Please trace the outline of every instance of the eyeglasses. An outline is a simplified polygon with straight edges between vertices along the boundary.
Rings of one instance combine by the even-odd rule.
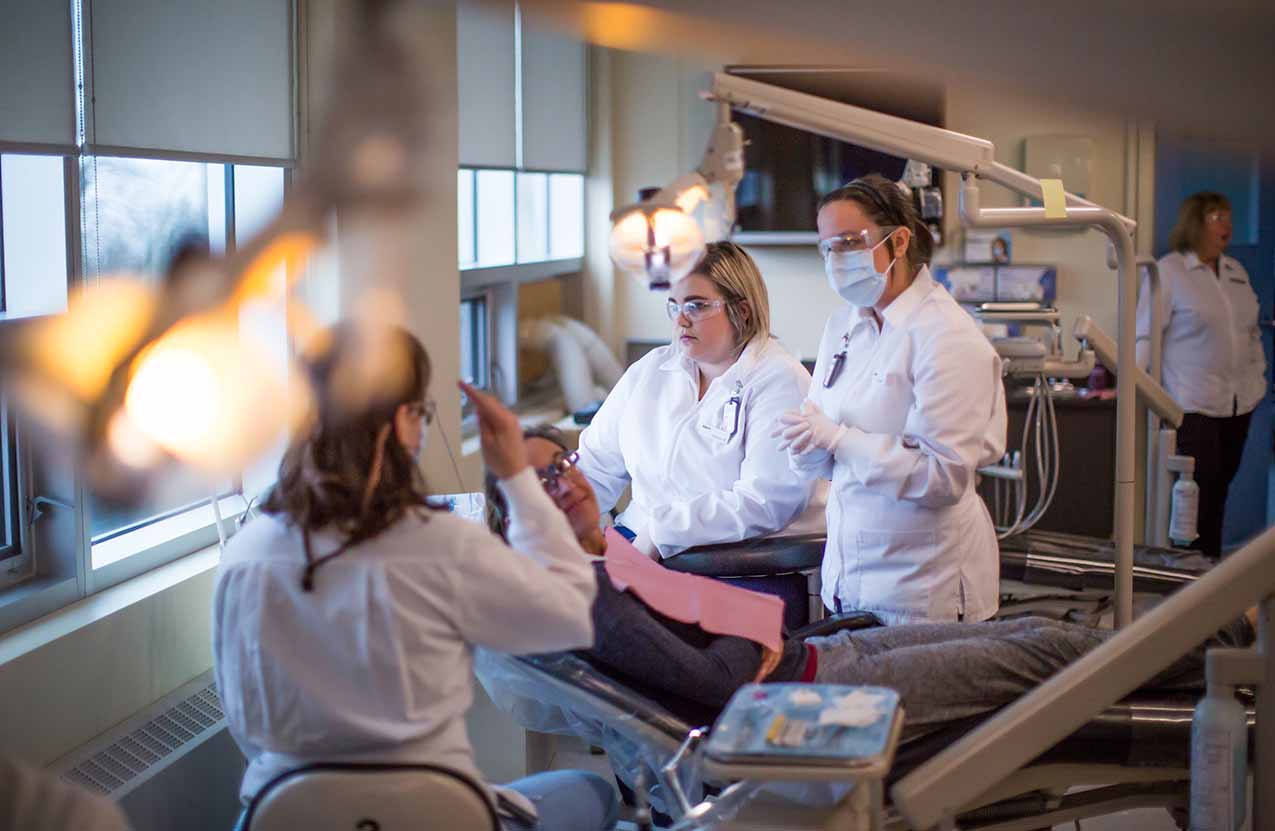
[[[552,491],[556,489],[560,478],[575,467],[579,459],[579,454],[576,450],[571,452],[558,454],[550,465],[536,470],[540,482],[546,491]]]
[[[682,315],[692,322],[696,322],[718,315],[725,306],[729,305],[730,301],[722,300],[689,300],[684,303],[679,303],[671,298],[667,300],[666,309],[669,319],[675,321]]]
[[[1230,211],[1212,211],[1205,214],[1204,219],[1208,222],[1215,223],[1226,222],[1230,222],[1232,218]]]
[[[841,254],[865,250],[875,247],[871,240],[870,232],[866,229],[859,231],[823,239],[818,242],[818,250],[822,258],[826,258],[833,253]],[[889,236],[899,226],[888,226],[882,229],[882,240]]]
[[[409,413],[414,417],[423,420],[426,425],[431,425],[436,416],[436,403],[433,399],[428,399],[423,402],[419,402],[409,405]]]

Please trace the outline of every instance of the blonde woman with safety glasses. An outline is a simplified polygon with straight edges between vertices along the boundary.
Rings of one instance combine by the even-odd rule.
[[[846,304],[833,312],[824,330],[809,399],[799,409],[784,415],[777,432],[795,470],[813,478],[831,479],[827,511],[827,542],[821,570],[824,605],[837,611],[869,610],[888,623],[986,620],[998,609],[999,550],[992,518],[975,489],[977,469],[1002,457],[1006,436],[1006,410],[1000,359],[972,320],[928,271],[932,240],[906,192],[878,174],[856,180],[824,197],[817,213],[820,248],[831,287]]]
[[[711,244],[694,272],[673,285],[666,303],[672,327],[672,342],[656,349],[628,368],[580,439],[579,467],[592,485],[603,511],[611,510],[631,482],[632,500],[616,524],[635,536],[635,544],[651,557],[667,557],[693,546],[741,541],[783,530],[806,509],[812,488],[788,466],[769,434],[778,415],[801,404],[811,380],[803,366],[771,336],[767,289],[752,258],[738,245],[724,242]]]

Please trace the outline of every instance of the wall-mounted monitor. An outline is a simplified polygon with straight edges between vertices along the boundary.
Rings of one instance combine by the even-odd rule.
[[[859,176],[875,172],[894,180],[901,178],[907,160],[737,112],[733,116],[744,131],[748,143],[745,152],[746,173],[737,190],[738,240],[748,243],[812,242],[816,239],[815,210],[820,196]],[[944,97],[941,85],[873,70],[808,67],[728,67],[726,71],[743,77],[936,126],[943,126]],[[941,187],[941,173],[933,171],[931,186]],[[941,228],[941,214],[935,223]]]

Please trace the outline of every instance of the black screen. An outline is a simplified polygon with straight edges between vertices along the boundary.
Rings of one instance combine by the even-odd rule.
[[[814,231],[817,202],[822,195],[862,175],[875,172],[894,180],[900,179],[907,160],[737,112],[733,115],[749,142],[745,149],[746,173],[737,190],[738,229],[745,232],[777,232]],[[944,126],[944,94],[942,85],[931,80],[910,78],[880,71],[805,67],[754,67],[736,66],[726,68],[731,74],[935,126]],[[934,170],[932,184],[941,186],[942,176]]]
[[[733,119],[743,128],[748,143],[745,153],[745,174],[736,192],[739,229],[745,231],[813,231],[817,202],[822,195],[860,176],[875,172],[894,180],[901,178],[906,160],[736,112]]]

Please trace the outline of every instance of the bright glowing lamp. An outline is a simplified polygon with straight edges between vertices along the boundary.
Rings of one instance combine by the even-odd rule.
[[[134,359],[122,406],[107,429],[111,449],[124,464],[146,463],[153,455],[147,448],[158,448],[176,460],[211,476],[233,476],[277,439],[305,409],[296,385],[290,386],[282,371],[259,358],[265,349],[250,342],[230,315],[213,313],[183,321],[146,348]]]
[[[609,244],[611,259],[618,268],[631,274],[654,290],[662,290],[691,272],[703,255],[706,242],[729,238],[735,219],[734,190],[743,175],[743,138],[741,129],[731,122],[729,107],[719,107],[718,120],[698,169],[678,178],[642,202],[617,209],[610,215],[613,225]]]
[[[703,234],[695,219],[674,205],[670,206],[643,203],[623,209],[613,216],[614,223],[610,239],[610,257],[617,267],[647,282],[652,290],[664,289],[688,274],[702,255],[705,243]]]

